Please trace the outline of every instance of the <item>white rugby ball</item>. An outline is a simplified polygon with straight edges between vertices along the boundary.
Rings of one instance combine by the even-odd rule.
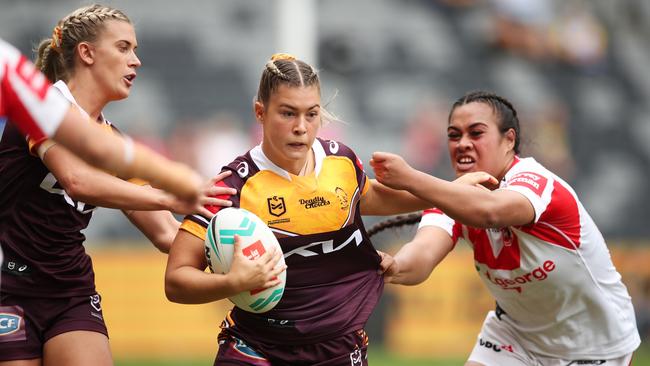
[[[205,252],[208,265],[213,273],[226,274],[230,269],[232,262],[234,247],[234,235],[239,234],[242,251],[249,259],[255,259],[275,247],[281,252],[280,245],[270,228],[256,215],[244,209],[229,207],[220,210],[210,221],[205,240]],[[274,287],[243,292],[229,298],[236,306],[244,310],[255,313],[261,313],[271,310],[280,300],[283,294],[286,280],[286,270],[279,275],[280,283]],[[285,265],[284,257],[280,257],[276,267]]]

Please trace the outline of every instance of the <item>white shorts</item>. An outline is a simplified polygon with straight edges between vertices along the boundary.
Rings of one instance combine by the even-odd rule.
[[[537,355],[528,351],[518,342],[518,338],[512,329],[506,323],[499,320],[494,311],[490,311],[487,316],[484,322],[476,343],[467,361],[479,363],[486,366],[557,366],[584,365],[627,366],[631,365],[632,357],[632,353],[615,359],[599,360],[572,360],[553,358]]]

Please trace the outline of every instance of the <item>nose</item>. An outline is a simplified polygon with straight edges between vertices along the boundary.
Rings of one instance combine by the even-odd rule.
[[[305,134],[307,130],[307,126],[306,124],[308,123],[303,115],[299,115],[296,119],[296,121],[293,128],[293,133],[297,135],[301,135]]]
[[[458,142],[457,147],[457,149],[461,151],[465,151],[470,149],[472,145],[471,140],[467,135],[462,135]]]
[[[135,53],[133,53],[132,57],[129,62],[129,66],[136,68],[140,67],[141,66],[141,62]]]

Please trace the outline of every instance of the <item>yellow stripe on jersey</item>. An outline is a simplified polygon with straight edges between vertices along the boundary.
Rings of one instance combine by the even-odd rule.
[[[365,181],[364,186],[361,193],[362,196],[366,194],[370,187],[370,179],[366,178]]]
[[[186,219],[182,223],[180,227],[181,230],[184,230],[202,240],[206,240],[205,239],[207,232],[207,228],[200,225],[195,222]]]
[[[240,199],[240,207],[255,213],[270,227],[291,233],[303,235],[335,231],[343,227],[347,222],[351,222],[350,216],[354,214],[355,204],[358,200],[361,193],[358,187],[354,163],[348,157],[331,155],[324,158],[320,172],[317,177],[313,174],[306,176],[294,176],[289,180],[269,170],[263,170],[248,179],[241,190]]]

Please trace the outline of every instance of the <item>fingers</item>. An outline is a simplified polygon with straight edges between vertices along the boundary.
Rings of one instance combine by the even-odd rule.
[[[197,206],[196,213],[209,219],[211,219],[215,214],[203,206],[201,205],[199,206]]]
[[[218,186],[212,185],[204,190],[204,194],[207,196],[230,196],[235,195],[237,194],[237,190],[233,188]]]
[[[373,152],[371,160],[374,161],[376,163],[380,163],[385,161],[389,155],[389,153],[383,152]]]
[[[213,206],[230,207],[233,205],[232,201],[214,197],[203,197],[200,201],[199,203],[204,206]]]
[[[229,170],[224,170],[226,171],[221,172],[211,179],[211,180],[213,184],[224,179],[232,174],[233,173]]]

